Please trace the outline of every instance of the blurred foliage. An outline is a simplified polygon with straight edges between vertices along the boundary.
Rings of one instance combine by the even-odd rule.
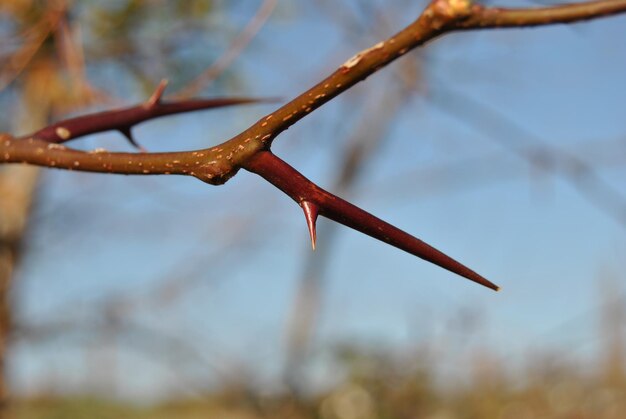
[[[0,117],[0,131],[11,131],[9,124],[18,105],[28,109],[33,106],[33,98],[40,102],[53,119],[72,113],[76,113],[88,106],[107,104],[110,106],[149,95],[162,78],[168,78],[171,92],[191,81],[213,62],[240,28],[230,23],[227,11],[230,6],[209,0],[192,0],[181,2],[161,0],[118,0],[105,2],[89,0],[3,0],[0,4],[0,34],[3,38],[0,48],[0,102],[5,110]],[[237,83],[231,76],[236,73],[231,70],[222,82]]]
[[[618,381],[601,376],[584,374],[578,366],[564,362],[557,356],[539,356],[529,361],[530,367],[520,374],[512,374],[490,363],[483,368],[480,362],[471,365],[477,370],[467,382],[440,384],[435,380],[437,364],[419,351],[408,357],[400,357],[369,350],[365,351],[345,347],[337,351],[337,358],[346,373],[344,379],[328,391],[308,397],[296,397],[292,394],[263,395],[244,386],[229,387],[195,400],[180,400],[149,407],[139,407],[122,403],[80,398],[39,397],[18,402],[13,409],[16,418],[119,418],[195,418],[208,417],[231,418],[292,418],[353,419],[396,418],[457,419],[573,418],[616,419],[626,417],[626,380],[622,370]]]

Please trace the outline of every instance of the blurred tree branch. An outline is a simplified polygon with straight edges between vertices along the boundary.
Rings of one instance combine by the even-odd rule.
[[[259,7],[257,11],[240,33],[234,38],[230,45],[226,50],[211,66],[206,69],[187,85],[176,92],[173,96],[179,98],[185,98],[197,95],[203,89],[225,71],[253,39],[271,15],[277,5],[277,0],[264,0]]]

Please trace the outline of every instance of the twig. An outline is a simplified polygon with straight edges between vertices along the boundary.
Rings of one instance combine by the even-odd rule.
[[[105,131],[116,130],[122,133],[133,143],[131,128],[145,121],[169,115],[229,106],[275,101],[277,99],[247,98],[222,98],[198,99],[164,102],[162,98],[168,80],[162,80],[150,98],[142,104],[130,107],[96,113],[69,119],[55,123],[36,132],[22,137],[22,139],[33,138],[56,144],[64,143],[84,136]]]
[[[549,7],[521,9],[490,8],[477,5],[472,5],[467,19],[457,24],[455,29],[461,30],[466,29],[511,28],[540,26],[560,23],[563,24],[590,20],[625,12],[626,2],[622,0],[602,0],[565,4]],[[450,4],[457,3],[461,10],[470,0],[448,0]]]
[[[74,150],[36,138],[15,138],[6,134],[0,134],[0,163],[20,162],[50,167],[108,173],[137,174],[183,174],[192,176],[211,184],[223,184],[243,167],[262,176],[309,210],[307,220],[312,232],[316,209],[322,215],[409,252],[493,289],[498,288],[474,272],[415,238],[319,188],[268,151],[277,136],[310,113],[404,54],[446,33],[457,31],[490,28],[524,27],[584,21],[626,12],[626,0],[602,0],[551,7],[524,9],[508,9],[485,7],[466,0],[433,0],[416,20],[394,36],[354,55],[324,80],[231,139],[217,146],[201,150],[175,153],[110,153],[100,150],[90,153]],[[111,111],[104,117],[102,113],[84,117],[75,124],[87,132],[95,125],[100,129],[120,129],[115,118],[126,118],[130,112],[141,112],[137,107],[119,111]],[[59,138],[76,138],[75,133],[65,131],[58,125],[52,129]],[[167,114],[176,113],[169,103],[161,106],[168,109]],[[180,103],[175,106],[181,113],[192,109],[183,110]]]

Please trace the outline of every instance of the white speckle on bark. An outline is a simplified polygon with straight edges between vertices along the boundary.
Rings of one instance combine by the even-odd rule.
[[[57,127],[55,131],[56,135],[60,138],[64,140],[66,140],[70,138],[71,137],[71,133],[67,128],[63,127]]]
[[[340,68],[345,69],[343,70],[348,70],[357,65],[361,60],[364,56],[373,51],[383,48],[385,42],[380,42],[375,45],[358,53],[346,61]]]

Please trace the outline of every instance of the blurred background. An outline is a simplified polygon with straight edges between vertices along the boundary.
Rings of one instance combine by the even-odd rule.
[[[529,29],[454,33],[402,58],[293,126],[274,143],[273,151],[319,185],[432,244],[504,288],[497,294],[363,235],[320,219],[317,250],[313,253],[299,206],[259,177],[243,171],[224,186],[213,187],[187,177],[132,177],[46,170],[13,165],[0,167],[0,359],[3,371],[0,396],[10,401],[3,414],[25,418],[46,417],[407,418],[626,418],[624,255],[626,251],[626,15],[582,24]],[[426,1],[324,0],[307,1],[131,0],[3,0],[0,6],[0,132],[23,134],[72,115],[135,104],[146,99],[164,77],[170,82],[164,98],[239,96],[292,98],[332,72],[350,56],[392,35],[417,17]],[[134,128],[135,139],[150,151],[191,150],[221,143],[275,108],[267,104],[194,113],[150,121]],[[72,146],[84,149],[132,150],[121,134],[112,132],[77,140]],[[528,7],[562,2],[500,0],[497,6]]]

